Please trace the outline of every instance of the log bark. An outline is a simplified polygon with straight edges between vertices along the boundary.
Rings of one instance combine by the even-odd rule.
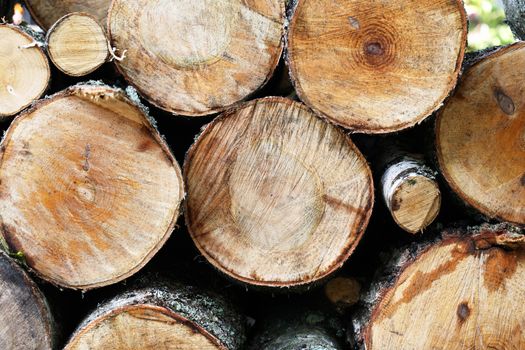
[[[197,350],[239,350],[245,341],[245,319],[223,298],[215,294],[207,293],[192,287],[184,286],[171,282],[164,281],[151,286],[134,289],[118,296],[101,305],[81,323],[65,346],[65,350],[90,349],[152,349],[167,348]]]
[[[28,106],[35,100],[41,97],[47,88],[50,78],[50,67],[46,56],[40,47],[42,43],[39,37],[27,27],[4,24],[0,24],[0,46],[2,49],[2,54],[0,54],[0,118],[2,118],[16,114]]]
[[[525,320],[525,297],[521,283],[525,277],[525,237],[522,229],[501,224],[496,226],[485,226],[447,231],[440,240],[416,245],[399,254],[387,270],[390,280],[376,283],[364,299],[363,312],[354,321],[357,337],[367,349],[456,349],[520,349],[525,347],[525,336],[522,325]]]
[[[169,112],[190,116],[201,116],[221,111],[248,97],[268,81],[278,63],[282,49],[282,36],[284,28],[284,0],[240,0],[221,2],[208,0],[190,1],[176,1],[118,0],[113,2],[109,12],[108,27],[111,45],[122,52],[126,51],[126,59],[116,62],[118,68],[130,84],[134,85],[141,94],[153,104]]]
[[[22,269],[4,253],[0,251],[0,349],[54,349],[57,344],[57,335],[55,323],[47,302],[44,296],[39,290],[37,286]]]
[[[525,116],[521,102],[524,96],[518,71],[524,67],[525,51],[525,44],[517,43],[489,54],[467,70],[455,94],[439,114],[436,123],[436,153],[443,175],[453,190],[468,204],[489,217],[525,225],[525,140],[523,136],[525,132]]]
[[[25,2],[34,20],[45,30],[50,29],[54,23],[67,14],[74,12],[84,12],[89,14],[96,18],[97,22],[105,24],[108,10],[111,0],[84,0],[80,1],[76,0],[26,0]]]
[[[299,98],[320,115],[346,128],[365,133],[383,133],[396,131],[415,125],[438,109],[454,87],[459,74],[466,44],[467,22],[462,0],[436,1],[427,0],[410,3],[361,0],[344,1],[322,0],[300,0],[292,17],[287,39],[288,61],[292,78]],[[425,24],[423,29],[418,25],[422,20]]]
[[[521,40],[525,40],[525,0],[502,0],[504,6],[506,17],[506,21],[514,34],[517,38]]]
[[[184,194],[180,169],[165,142],[154,128],[144,110],[129,99],[123,91],[98,84],[80,84],[41,101],[14,120],[1,143],[0,178],[0,222],[2,234],[11,251],[23,253],[28,265],[44,279],[62,287],[86,290],[114,283],[134,274],[155,254],[169,237],[179,214],[179,206]]]
[[[342,350],[342,339],[344,335],[344,327],[337,317],[321,310],[312,310],[308,309],[299,311],[295,309],[285,308],[279,312],[275,312],[262,320],[247,348],[249,350],[294,350],[298,349],[307,350]]]
[[[305,285],[328,276],[344,263],[356,247],[367,225],[373,205],[373,183],[370,170],[364,158],[348,137],[337,128],[319,119],[304,105],[284,98],[266,98],[253,101],[226,113],[208,125],[189,151],[184,165],[188,196],[185,213],[187,226],[194,241],[201,252],[214,266],[232,278],[249,284],[270,287],[285,287]]]
[[[105,63],[109,55],[108,42],[103,28],[99,25],[94,17],[85,13],[70,13],[57,21],[50,29],[47,34],[46,40],[49,57],[56,67],[67,75],[74,76],[83,76],[92,72]]]

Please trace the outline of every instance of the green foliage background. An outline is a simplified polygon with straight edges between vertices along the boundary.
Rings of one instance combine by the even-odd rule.
[[[514,38],[510,28],[505,23],[505,14],[500,0],[465,0],[465,5],[469,19],[469,34],[468,38],[469,44],[469,51],[473,51],[482,49],[493,46],[505,45],[513,42]]]

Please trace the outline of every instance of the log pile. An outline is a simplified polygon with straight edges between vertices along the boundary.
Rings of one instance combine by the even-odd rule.
[[[27,1],[21,4],[0,0],[0,98],[0,114],[4,136],[0,145],[0,349],[206,349],[235,350],[446,349],[525,348],[525,289],[520,285],[525,273],[525,90],[520,86],[525,72],[525,44],[520,41],[505,47],[491,49],[466,59],[467,18],[462,1],[262,0],[178,0]],[[520,37],[519,13],[525,13],[524,3],[504,0],[513,30]]]

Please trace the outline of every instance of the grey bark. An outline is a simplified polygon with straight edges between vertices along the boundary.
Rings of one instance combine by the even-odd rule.
[[[521,40],[525,40],[525,0],[503,0],[507,21],[512,31],[517,38]]]

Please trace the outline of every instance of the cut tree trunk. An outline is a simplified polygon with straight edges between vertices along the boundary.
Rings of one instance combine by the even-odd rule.
[[[292,18],[287,42],[288,60],[292,78],[299,98],[322,116],[342,126],[359,132],[370,133],[392,132],[412,126],[421,121],[439,108],[454,87],[460,70],[466,45],[467,25],[466,15],[461,0],[443,1],[425,0],[416,2],[368,0],[337,1],[331,0],[305,0],[299,2]]]
[[[365,310],[369,310],[356,319],[354,326],[358,333],[358,339],[362,340],[367,350],[382,349],[454,350],[471,349],[525,349],[525,296],[523,285],[525,274],[525,237],[522,230],[504,225],[486,226],[448,232],[441,241],[422,247],[418,247],[398,256],[397,263],[391,265],[390,277],[394,281],[386,284],[379,283],[371,289]]]
[[[35,284],[23,270],[4,253],[0,251],[0,349],[54,349],[57,344],[57,335],[54,320],[44,296]]]
[[[349,277],[338,277],[331,280],[325,285],[324,290],[325,295],[328,300],[335,308],[339,312],[343,313],[351,307],[355,305],[360,299],[361,285],[356,279]]]
[[[47,88],[50,78],[50,69],[48,61],[44,53],[40,48],[41,38],[32,36],[33,33],[28,29],[23,27],[6,24],[0,24],[0,118],[13,115],[19,112],[41,96]]]
[[[109,56],[108,41],[103,29],[92,16],[84,13],[71,13],[59,19],[51,28],[47,34],[47,49],[50,59],[59,70],[71,76],[82,76],[92,72],[105,63]]]
[[[502,0],[505,10],[506,17],[506,21],[514,34],[517,38],[521,40],[525,40],[525,0]]]
[[[108,10],[111,0],[37,0],[24,0],[33,18],[43,29],[47,30],[52,27],[52,25],[62,17],[73,12],[84,12],[89,14],[96,18],[97,22],[105,25]]]
[[[367,225],[373,206],[373,183],[370,170],[364,158],[351,141],[341,130],[319,119],[304,105],[284,98],[266,98],[253,101],[224,114],[209,125],[189,150],[185,164],[185,178],[187,183],[186,222],[192,237],[200,251],[214,266],[234,279],[255,285],[271,287],[284,287],[304,285],[328,276],[344,263],[358,243]]]
[[[74,86],[45,100],[40,101],[12,123],[1,145],[0,178],[0,219],[2,234],[11,251],[23,253],[28,265],[44,279],[66,288],[89,289],[111,284],[124,279],[140,269],[160,248],[170,235],[179,214],[179,207],[183,194],[182,180],[179,167],[164,141],[152,125],[144,111],[120,90],[95,84]]]
[[[163,282],[162,284],[133,290],[118,296],[100,306],[81,323],[65,347],[66,350],[95,349],[152,349],[167,348],[191,350],[239,350],[245,339],[245,319],[220,296],[203,292],[193,287],[181,286],[171,282]]]
[[[525,71],[525,43],[517,43],[490,54],[467,70],[455,94],[439,114],[436,123],[436,138],[437,156],[444,176],[454,191],[468,204],[490,217],[525,225],[525,108],[522,102],[525,98],[521,72]]]
[[[151,103],[169,112],[190,116],[205,115],[221,111],[244,99],[264,85],[271,76],[278,63],[282,49],[282,36],[284,28],[284,0],[243,0],[223,1],[201,0],[194,1],[140,0],[117,0],[112,3],[109,14],[108,27],[111,44],[121,52],[126,51],[126,59],[116,62],[119,70]]]
[[[430,225],[435,219],[439,212],[441,204],[441,195],[434,171],[425,165],[422,156],[405,153],[401,153],[391,154],[388,158],[387,163],[381,179],[382,195],[387,207],[396,223],[404,230],[413,234],[420,232]]]

